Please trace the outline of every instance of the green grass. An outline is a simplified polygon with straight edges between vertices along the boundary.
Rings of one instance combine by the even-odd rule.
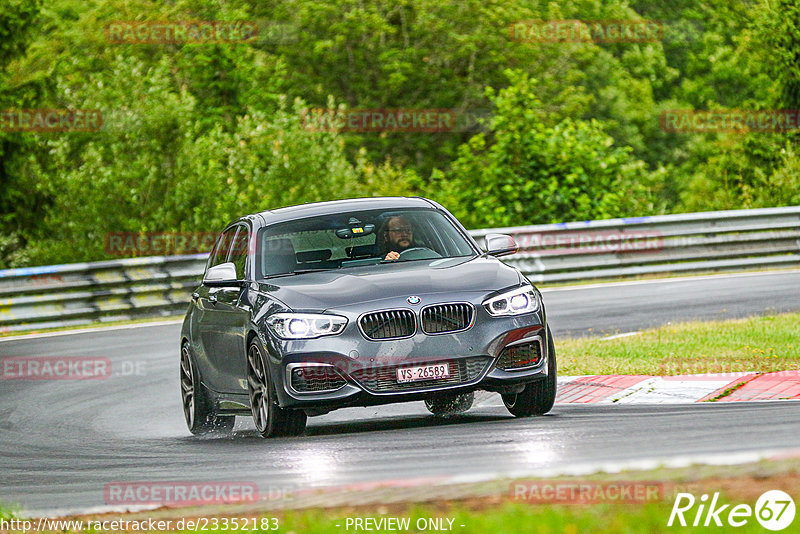
[[[667,524],[677,491],[695,495],[720,493],[719,504],[746,504],[752,507],[760,494],[767,490],[780,488],[794,496],[800,488],[800,460],[793,458],[727,466],[695,465],[680,468],[664,468],[616,473],[599,473],[586,476],[550,478],[546,480],[571,483],[580,482],[659,482],[664,485],[662,498],[647,503],[543,504],[513,498],[510,478],[470,484],[472,491],[456,490],[462,496],[455,500],[445,500],[441,496],[424,504],[398,503],[359,505],[358,493],[352,494],[351,505],[332,508],[315,508],[299,510],[236,510],[237,505],[228,505],[222,508],[197,507],[97,516],[83,516],[83,520],[123,519],[131,521],[148,519],[170,519],[175,523],[181,518],[236,518],[239,524],[251,524],[261,525],[261,518],[277,518],[278,530],[240,530],[244,533],[269,532],[301,534],[366,532],[347,527],[346,518],[409,518],[411,528],[399,532],[422,532],[414,527],[419,518],[453,519],[451,532],[468,534],[541,533],[634,533],[669,532]],[[682,527],[675,525],[676,530],[727,532],[730,527]],[[756,520],[752,517],[737,532],[764,532]],[[222,528],[210,528],[204,532],[227,533],[232,531]],[[8,507],[0,507],[0,517],[11,517]],[[685,514],[690,524],[694,517],[695,508]],[[424,491],[415,498],[419,499],[428,492]],[[413,501],[415,497],[407,495],[406,499]]]
[[[554,506],[532,505],[525,503],[508,503],[502,506],[482,511],[474,511],[457,508],[446,510],[423,507],[415,507],[406,513],[386,514],[386,516],[410,518],[411,528],[405,532],[430,532],[416,529],[417,521],[421,518],[438,518],[453,519],[452,532],[468,534],[567,533],[608,533],[633,532],[650,533],[664,531],[669,513],[669,508],[662,505],[637,506],[633,505]],[[330,534],[346,532],[344,516],[332,517],[322,510],[287,514],[280,523],[281,532]],[[363,512],[349,517],[381,517],[381,515]],[[354,532],[352,525],[349,531]]]
[[[453,532],[466,534],[567,533],[650,533],[675,531],[708,532],[726,532],[732,529],[726,525],[718,527],[667,526],[676,492],[688,492],[697,496],[720,492],[720,504],[746,504],[754,507],[758,495],[767,490],[781,488],[794,496],[800,483],[800,460],[793,458],[727,466],[695,465],[682,468],[663,468],[617,473],[598,473],[594,475],[556,478],[564,482],[588,481],[603,482],[636,481],[661,482],[664,486],[663,500],[639,504],[606,503],[561,505],[543,504],[500,498],[487,488],[482,489],[484,497],[457,501],[439,501],[422,505],[386,505],[324,510],[317,509],[285,513],[280,520],[281,532],[334,534],[344,532],[344,519],[348,517],[410,517],[413,525],[419,517],[455,518]],[[754,518],[749,518],[747,525],[734,529],[738,532],[765,532]],[[498,481],[493,488],[508,497],[509,481]],[[697,507],[685,515],[690,525]],[[412,528],[408,532],[419,532]]]
[[[444,519],[444,526],[448,525],[447,519],[452,519],[452,532],[460,534],[518,534],[522,533],[553,534],[569,534],[590,533],[594,534],[641,533],[648,534],[670,530],[666,525],[670,514],[672,503],[668,502],[645,504],[544,505],[521,502],[507,502],[501,505],[475,510],[456,505],[451,507],[433,506],[412,506],[406,509],[395,508],[390,511],[381,507],[371,510],[338,510],[334,511],[319,509],[265,516],[278,518],[278,528],[274,530],[252,530],[240,531],[248,533],[315,534],[340,534],[348,532],[365,532],[364,530],[346,529],[346,518],[367,517],[378,519],[385,517],[410,518],[409,529],[394,532],[436,532],[436,530],[418,530],[416,526],[418,519]],[[745,533],[764,531],[752,517],[745,526],[735,530]],[[726,531],[718,527],[706,529],[689,527],[693,531]],[[232,530],[210,528],[204,532],[228,533]],[[373,530],[373,532],[392,532],[387,530]],[[673,526],[679,530],[683,527]]]
[[[12,511],[7,508],[3,507],[0,507],[0,519],[5,520],[11,519],[12,518],[17,516],[12,512]]]
[[[555,339],[560,375],[597,374],[632,374],[673,375],[703,373],[719,373],[744,371],[767,372],[800,369],[800,335],[798,329],[800,313],[789,313],[734,320],[678,323],[643,331],[636,335],[614,339],[596,338]]]

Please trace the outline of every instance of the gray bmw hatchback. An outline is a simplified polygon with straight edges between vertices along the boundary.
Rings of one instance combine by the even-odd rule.
[[[434,415],[458,414],[471,408],[475,390],[498,391],[511,414],[521,417],[548,413],[556,396],[556,356],[540,292],[516,269],[499,261],[496,257],[516,252],[518,246],[510,235],[488,234],[484,252],[455,218],[438,203],[422,198],[363,198],[286,207],[242,217],[224,228],[209,257],[202,283],[195,291],[182,327],[180,376],[184,415],[191,433],[230,432],[236,415],[252,416],[257,431],[264,437],[302,434],[308,416],[321,415],[337,408],[421,400]]]

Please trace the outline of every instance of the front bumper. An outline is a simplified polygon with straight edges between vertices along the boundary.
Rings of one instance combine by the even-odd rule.
[[[517,392],[527,383],[547,377],[548,342],[543,310],[515,317],[492,317],[481,307],[477,307],[475,319],[470,329],[455,333],[431,335],[418,331],[412,336],[404,339],[372,341],[363,337],[353,317],[342,334],[309,340],[285,341],[270,337],[267,341],[270,370],[276,389],[279,404],[286,408],[305,408],[311,413],[322,413],[346,406],[365,406],[425,399],[433,393],[447,391],[455,394],[478,390]],[[510,370],[504,370],[498,366],[501,354],[506,347],[537,342],[540,353],[537,363]],[[396,369],[446,363],[450,371],[450,378],[403,383],[396,380]],[[317,391],[300,391],[293,386],[292,373],[298,369],[312,380],[337,376],[341,379],[327,384],[335,390]]]

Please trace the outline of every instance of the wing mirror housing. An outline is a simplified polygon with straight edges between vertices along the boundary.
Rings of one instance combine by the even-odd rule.
[[[516,253],[518,250],[518,246],[514,238],[511,235],[490,233],[485,236],[486,253],[496,257],[508,255]]]
[[[203,279],[203,284],[207,286],[218,287],[229,287],[240,286],[241,284],[237,279],[236,266],[231,262],[227,262],[212,267],[208,269]]]

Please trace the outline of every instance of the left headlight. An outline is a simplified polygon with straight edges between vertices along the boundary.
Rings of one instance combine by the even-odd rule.
[[[309,339],[323,336],[336,335],[343,331],[348,321],[346,317],[335,315],[322,314],[276,313],[267,318],[266,323],[277,336],[283,339]]]
[[[539,299],[535,291],[531,285],[527,284],[520,287],[489,299],[482,303],[485,308],[492,316],[511,316],[534,312],[539,310]]]

